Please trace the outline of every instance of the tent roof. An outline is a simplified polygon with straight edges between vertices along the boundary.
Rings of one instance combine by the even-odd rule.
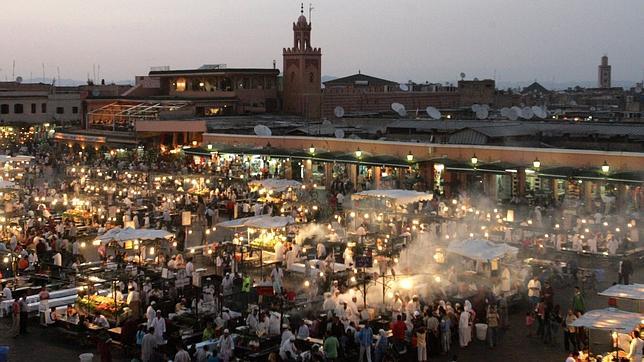
[[[254,216],[243,218],[231,220],[219,223],[218,226],[229,228],[252,227],[257,228],[268,229],[281,228],[293,223],[294,221],[292,217],[262,215],[258,216]]]
[[[262,180],[253,180],[249,182],[249,185],[259,185],[259,187],[277,192],[282,192],[286,190],[290,187],[291,188],[298,188],[302,186],[301,182],[295,180],[281,179],[266,179]]]
[[[164,230],[152,229],[143,229],[123,228],[117,227],[109,230],[102,235],[96,237],[96,241],[107,243],[113,240],[120,242],[139,239],[140,240],[171,239],[175,234]]]
[[[482,261],[487,261],[518,253],[518,248],[502,243],[497,244],[487,240],[465,240],[458,242],[451,242],[446,251],[448,252],[463,256],[472,259]]]
[[[395,189],[389,190],[373,190],[363,191],[359,193],[352,195],[353,200],[360,199],[372,197],[379,198],[385,198],[393,200],[396,204],[406,205],[411,203],[429,200],[433,199],[433,194],[414,191],[409,190]]]
[[[600,330],[628,332],[633,330],[638,327],[641,322],[644,318],[644,314],[623,311],[615,308],[607,308],[603,309],[593,310],[587,312],[571,324],[574,326]]]
[[[644,284],[638,284],[624,285],[616,284],[603,291],[598,294],[603,296],[620,298],[638,300],[644,300]]]

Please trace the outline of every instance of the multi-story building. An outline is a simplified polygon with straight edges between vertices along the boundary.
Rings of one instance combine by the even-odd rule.
[[[434,84],[420,85],[411,83],[405,86],[405,90],[401,89],[399,83],[359,73],[353,75],[324,82],[322,113],[323,117],[334,117],[334,109],[339,106],[343,108],[347,115],[360,115],[392,112],[391,103],[401,103],[408,111],[419,110],[424,111],[426,107],[431,106],[442,108],[451,108],[459,106],[459,95],[455,87],[447,87]]]

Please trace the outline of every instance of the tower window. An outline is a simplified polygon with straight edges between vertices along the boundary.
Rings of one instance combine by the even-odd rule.
[[[312,71],[309,75],[309,82],[312,83],[314,82],[314,75]]]
[[[14,113],[17,114],[21,114],[25,111],[24,110],[23,104],[14,104]]]

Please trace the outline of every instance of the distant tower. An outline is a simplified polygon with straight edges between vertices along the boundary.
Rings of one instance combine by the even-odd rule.
[[[307,22],[302,4],[301,13],[296,23],[293,23],[294,41],[293,48],[283,48],[283,109],[285,113],[296,114],[315,119],[320,118],[321,114],[321,48],[311,48],[311,23]]]
[[[608,58],[605,54],[601,59],[601,63],[598,67],[598,88],[611,88],[611,67],[608,63]]]

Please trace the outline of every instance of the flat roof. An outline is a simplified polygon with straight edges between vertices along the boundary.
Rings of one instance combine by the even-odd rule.
[[[157,71],[150,71],[149,74],[151,76],[166,76],[189,75],[206,75],[229,74],[236,73],[247,74],[260,73],[262,74],[279,75],[280,71],[278,69],[270,68],[223,68],[221,69],[195,69],[179,70]]]

